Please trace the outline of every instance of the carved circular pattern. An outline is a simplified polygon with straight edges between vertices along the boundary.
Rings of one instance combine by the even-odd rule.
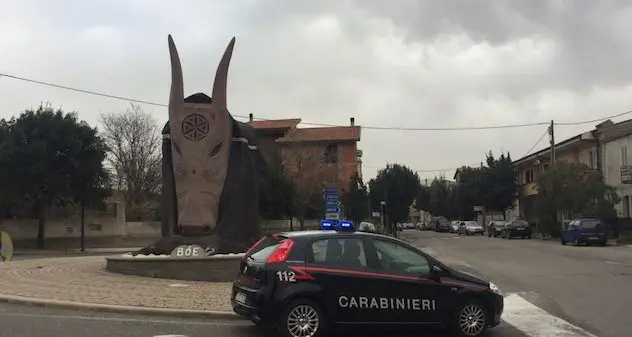
[[[181,126],[181,130],[183,135],[187,140],[194,141],[200,141],[204,139],[207,135],[209,131],[209,123],[205,117],[200,114],[195,113],[187,116],[182,122]]]

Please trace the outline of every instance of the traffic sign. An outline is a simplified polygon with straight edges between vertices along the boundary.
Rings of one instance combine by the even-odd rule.
[[[340,201],[338,200],[326,200],[325,202],[325,206],[328,207],[336,207],[340,206]]]
[[[326,209],[326,213],[340,213],[341,211],[340,207],[337,206],[333,207],[327,206]]]
[[[339,201],[338,194],[324,194],[323,198],[326,200],[333,201]]]
[[[324,193],[329,192],[338,192],[338,189],[335,187],[327,187],[323,189],[323,191]]]
[[[326,213],[326,219],[331,220],[338,220],[340,219],[340,215],[337,213]]]

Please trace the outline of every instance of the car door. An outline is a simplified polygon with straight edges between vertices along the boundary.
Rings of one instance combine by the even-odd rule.
[[[576,220],[570,222],[566,230],[564,230],[564,240],[567,242],[572,242],[576,240],[579,229],[578,228],[578,221]]]
[[[361,237],[345,236],[336,235],[335,237],[318,239],[313,241],[308,249],[312,248],[313,256],[308,253],[305,266],[306,271],[316,279],[315,283],[323,289],[321,300],[325,310],[335,322],[345,322],[352,323],[365,321],[364,310],[364,302],[360,302],[359,297],[371,295],[372,287],[370,283],[365,282],[365,275],[369,272],[364,241]]]
[[[371,310],[369,315],[373,322],[379,322],[399,324],[429,324],[441,322],[450,308],[450,304],[454,296],[450,286],[442,284],[441,280],[432,277],[432,267],[431,260],[423,253],[413,247],[398,241],[375,237],[367,240],[367,252],[369,259],[369,267],[375,274],[371,281],[373,291],[371,296],[376,299],[379,309]]]

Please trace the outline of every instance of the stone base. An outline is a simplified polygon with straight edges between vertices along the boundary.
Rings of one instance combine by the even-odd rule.
[[[236,254],[216,255],[208,257],[176,258],[166,255],[143,255],[133,256],[130,254],[126,254],[119,256],[106,257],[106,270],[110,272],[138,276],[179,280],[196,281],[221,282],[232,282],[238,274],[241,261],[244,254]]]

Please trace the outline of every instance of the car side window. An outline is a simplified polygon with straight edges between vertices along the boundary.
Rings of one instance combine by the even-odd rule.
[[[568,225],[568,229],[575,229],[577,227],[578,223],[577,221],[571,221]]]
[[[426,257],[419,253],[403,245],[391,241],[381,240],[374,240],[373,242],[378,259],[380,270],[385,272],[417,276],[422,275],[429,275],[431,271],[430,263]]]
[[[317,240],[312,243],[311,248],[313,255],[308,253],[307,262],[326,267],[335,267],[353,269],[366,269],[367,265],[367,261],[362,239],[348,238],[341,239],[339,238],[330,238],[326,239]]]

